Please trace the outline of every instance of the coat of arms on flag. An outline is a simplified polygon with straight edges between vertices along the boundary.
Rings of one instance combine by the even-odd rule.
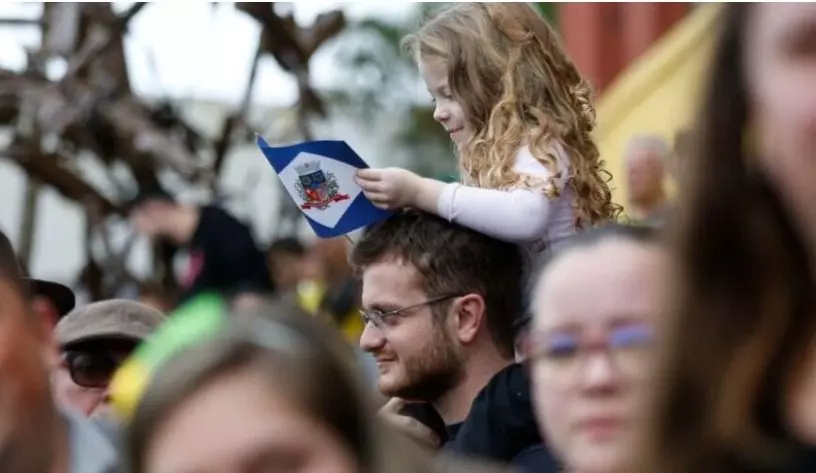
[[[310,161],[295,166],[298,176],[298,182],[294,185],[304,203],[299,204],[302,209],[313,209],[324,210],[329,207],[332,203],[349,199],[349,195],[340,193],[336,177],[332,172],[324,172],[321,168],[319,161]]]
[[[369,167],[345,141],[311,141],[283,147],[271,147],[259,136],[256,143],[280,179],[286,191],[299,207],[310,225],[319,237],[326,238],[341,236],[389,217],[393,213],[377,208],[367,199],[354,178],[357,170]]]

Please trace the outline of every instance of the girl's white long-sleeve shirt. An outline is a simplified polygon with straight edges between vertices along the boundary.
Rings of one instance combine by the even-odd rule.
[[[569,174],[569,159],[560,144],[554,143],[560,175],[554,184],[561,190],[559,197],[551,199],[546,196],[541,188],[519,188],[508,190],[479,188],[456,183],[447,184],[437,202],[438,215],[450,221],[498,239],[518,244],[526,251],[531,260],[532,270],[536,270],[541,262],[554,246],[576,233],[574,207],[575,196],[570,187],[566,185]],[[550,177],[548,169],[532,155],[528,146],[522,146],[516,155],[514,170],[522,176],[530,176],[546,183]]]

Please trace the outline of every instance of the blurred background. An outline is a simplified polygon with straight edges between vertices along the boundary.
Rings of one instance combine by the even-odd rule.
[[[410,58],[400,54],[399,41],[435,4],[405,2],[213,3],[194,2],[17,4],[3,2],[0,11],[0,224],[13,240],[23,262],[34,275],[59,281],[84,292],[118,294],[154,275],[155,259],[148,241],[134,237],[126,218],[126,202],[141,189],[159,183],[188,203],[218,203],[249,224],[261,245],[286,236],[313,238],[253,142],[257,132],[276,145],[312,139],[344,139],[372,166],[404,166],[426,176],[455,180],[455,158],[447,134],[433,121],[430,100]],[[596,90],[598,118],[597,138],[614,183],[615,201],[627,205],[623,155],[629,138],[640,133],[661,136],[678,153],[682,132],[692,116],[694,99],[712,43],[715,6],[686,3],[536,3],[537,8],[560,32],[569,53]]]

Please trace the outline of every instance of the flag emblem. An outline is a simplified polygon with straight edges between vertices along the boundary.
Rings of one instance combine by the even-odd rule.
[[[298,181],[294,186],[299,195],[302,200],[300,207],[304,210],[314,209],[319,210],[325,210],[333,203],[349,199],[349,195],[340,193],[336,177],[332,172],[324,172],[321,168],[319,161],[310,161],[294,167],[298,175]]]
[[[318,237],[331,238],[341,236],[390,217],[392,212],[379,209],[365,197],[361,188],[355,181],[356,171],[369,167],[345,141],[310,141],[282,147],[271,147],[258,135],[257,145],[279,178],[286,192],[298,207]]]

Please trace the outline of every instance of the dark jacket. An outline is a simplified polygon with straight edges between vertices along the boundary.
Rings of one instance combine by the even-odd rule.
[[[531,396],[529,379],[522,365],[514,364],[497,373],[476,397],[467,418],[460,424],[449,427],[449,439],[443,448],[465,456],[483,458],[515,465],[520,472],[552,473],[559,471],[557,463],[541,439],[531,403]]]
[[[273,290],[264,254],[258,246],[249,227],[238,220],[224,209],[214,206],[203,206],[201,210],[198,226],[186,248],[189,253],[189,261],[180,282],[182,293],[180,298],[182,302],[204,291],[216,291],[222,293],[230,293],[240,289],[252,289],[259,292],[269,292]]]

